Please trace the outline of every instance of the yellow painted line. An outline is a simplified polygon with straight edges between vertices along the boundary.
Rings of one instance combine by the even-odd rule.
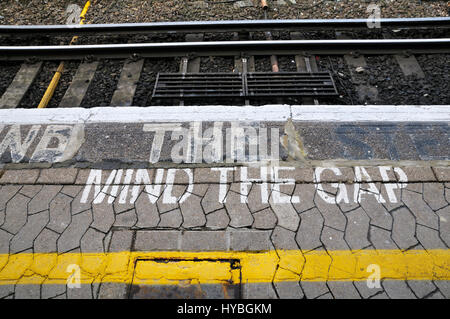
[[[284,250],[286,251],[246,252],[131,252],[103,253],[29,254],[0,255],[0,285],[13,284],[66,284],[72,273],[67,271],[71,265],[79,266],[81,283],[107,282],[116,283],[133,283],[133,279],[140,284],[158,285],[171,284],[177,281],[182,282],[194,277],[201,283],[221,283],[225,280],[231,283],[256,283],[290,281],[365,281],[373,274],[367,271],[368,267],[374,264],[380,266],[380,279],[405,280],[450,280],[450,250],[414,250],[403,252],[396,250],[367,250],[355,252],[347,251],[314,251],[305,253],[297,250]],[[239,270],[233,270],[229,276],[230,264],[217,260],[238,260]]]

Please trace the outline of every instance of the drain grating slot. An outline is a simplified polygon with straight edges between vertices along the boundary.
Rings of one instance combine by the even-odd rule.
[[[178,73],[159,73],[157,77],[152,97],[152,99],[232,99],[240,98],[243,99],[251,99],[273,97],[306,97],[310,96],[319,97],[329,97],[338,95],[332,76],[329,72],[302,73],[294,72],[266,73],[258,73],[188,73],[184,74]]]
[[[163,73],[159,73],[156,80],[155,87],[152,98],[159,99],[178,99],[201,98],[229,98],[242,97],[245,95],[242,76],[237,73],[189,73],[185,74],[175,73],[171,74]]]
[[[318,72],[316,73],[248,73],[247,76],[248,97],[292,97],[315,96],[329,97],[337,95],[337,91],[330,73],[326,72]]]

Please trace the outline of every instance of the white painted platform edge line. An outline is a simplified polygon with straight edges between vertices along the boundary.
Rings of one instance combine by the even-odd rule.
[[[450,106],[446,105],[426,106],[399,106],[381,105],[359,106],[339,106],[335,105],[319,106],[311,105],[313,106],[292,106],[292,121],[311,121],[334,122],[450,122]]]
[[[293,106],[285,105],[267,105],[263,106],[182,106],[128,107],[100,107],[88,109],[78,108],[36,109],[12,109],[0,110],[0,125],[21,124],[62,124],[129,123],[172,122],[217,121],[258,122],[284,122],[290,118],[294,121],[307,122],[315,121],[324,122],[450,122],[450,105],[411,106],[373,105],[366,106],[330,105],[297,105]]]

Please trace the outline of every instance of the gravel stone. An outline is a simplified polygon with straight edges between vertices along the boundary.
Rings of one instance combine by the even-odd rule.
[[[10,85],[14,78],[17,72],[19,71],[21,64],[20,62],[0,62],[0,97],[3,95],[9,85]],[[0,25],[2,21],[3,20],[0,20]]]
[[[19,108],[37,108],[47,88],[50,83],[53,76],[58,66],[59,62],[49,61],[43,62],[43,63],[40,71],[24,96],[18,107]]]
[[[200,67],[200,72],[203,73],[221,73],[226,72],[224,73],[229,73],[233,72],[234,66],[234,58],[232,57],[204,57],[206,58],[201,58]]]
[[[105,106],[109,106],[120,76],[124,61],[122,60],[112,60],[104,59],[106,60],[101,60],[94,76],[80,106],[85,108]]]
[[[59,107],[61,100],[62,100],[74,77],[78,67],[81,64],[77,61],[66,61],[64,65],[64,69],[61,75],[61,77],[57,87],[47,107],[48,108],[55,108]]]
[[[85,2],[84,0],[59,0],[55,1],[43,0],[26,0],[22,1],[6,0],[0,3],[0,12],[3,19],[0,19],[0,24],[65,24],[67,19],[65,12],[69,4],[76,4],[82,8]]]
[[[133,102],[133,106],[144,106],[151,105],[151,98],[152,90],[148,89],[153,87],[158,73],[174,73],[178,72],[179,65],[174,58],[166,58],[164,59],[145,59],[144,65],[141,74],[140,79],[137,86]]]

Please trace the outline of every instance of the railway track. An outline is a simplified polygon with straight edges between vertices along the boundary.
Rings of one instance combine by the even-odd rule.
[[[450,298],[450,152],[450,58],[449,36],[450,18],[381,19],[381,28],[370,29],[366,20],[268,20],[270,5],[287,1],[238,1],[263,8],[265,20],[68,26],[0,26],[0,298],[118,298],[181,299],[177,313],[199,313],[185,299],[198,298],[251,299],[396,298]],[[153,18],[163,6],[171,19],[179,16],[180,1],[151,2],[147,15]],[[121,9],[130,1],[107,4],[127,19],[137,19],[144,2],[131,2],[132,15]],[[207,6],[237,4],[235,0],[180,2]],[[94,1],[94,14],[107,21],[102,1]],[[313,7],[328,12],[329,3],[313,0]],[[222,313],[235,313],[232,303],[222,304]],[[78,21],[83,24],[91,1],[87,1]],[[204,315],[220,311],[210,307]]]
[[[0,59],[3,78],[0,88],[0,108],[33,108],[38,104],[55,68],[55,61],[71,61],[63,76],[65,81],[58,87],[50,107],[145,106],[180,103],[233,104],[301,103],[306,104],[352,104],[357,103],[402,104],[421,104],[420,99],[431,95],[436,102],[423,104],[450,104],[447,72],[450,47],[450,40],[447,36],[450,25],[450,18],[412,18],[408,19],[384,19],[380,21],[381,29],[373,29],[373,37],[365,19],[343,20],[275,20],[188,22],[63,26],[0,26]],[[43,38],[79,36],[83,44],[71,45],[7,45],[37,36]],[[406,94],[416,91],[421,87],[431,88],[430,93],[420,91],[416,102],[389,100],[389,94],[394,98],[399,85],[409,87]],[[380,66],[380,58],[399,74],[391,74],[398,79],[392,85],[394,93],[379,92],[391,78],[385,71],[372,67],[371,61]],[[401,35],[405,33],[422,35],[430,32],[431,37],[398,38],[397,33]],[[144,42],[123,43],[128,37],[132,38],[142,34]],[[429,60],[433,66],[442,61],[441,70],[428,69]],[[369,34],[367,38],[351,38],[354,32]],[[323,32],[316,40],[314,32]],[[108,38],[121,37],[108,43]],[[433,92],[443,92],[437,98]],[[441,37],[432,37],[438,31]],[[99,37],[105,43],[97,44]],[[332,34],[333,39],[323,37]]]

